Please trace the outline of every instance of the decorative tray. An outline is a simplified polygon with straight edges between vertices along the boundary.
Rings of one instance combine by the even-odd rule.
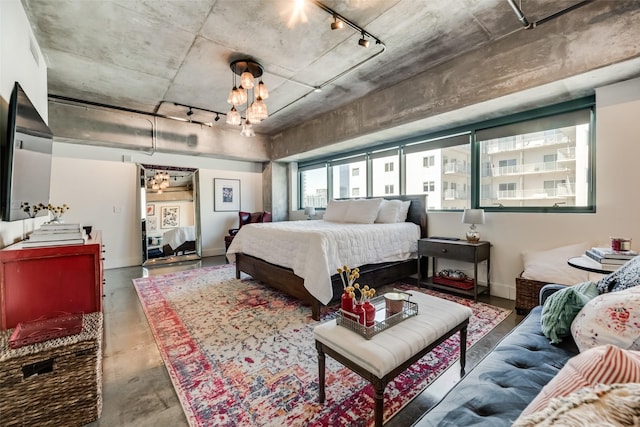
[[[376,314],[374,324],[370,326],[363,325],[358,322],[355,314],[340,309],[336,315],[336,324],[347,328],[359,334],[365,338],[370,339],[377,334],[405,320],[418,314],[418,304],[407,300],[402,300],[403,306],[402,310],[395,314],[391,314],[387,311],[386,302],[384,295],[380,295],[371,299],[370,302],[376,309]],[[412,294],[406,294],[409,298]],[[402,291],[395,291],[403,293]]]

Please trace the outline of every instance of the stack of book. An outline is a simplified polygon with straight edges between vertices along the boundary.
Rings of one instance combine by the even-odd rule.
[[[84,244],[86,240],[86,234],[80,224],[50,223],[52,224],[43,224],[39,229],[32,232],[28,239],[22,242],[22,246],[26,248],[31,247],[53,246],[79,244]]]
[[[586,251],[586,255],[592,259],[600,263],[604,267],[610,267],[617,268],[624,264],[631,259],[639,255],[637,252],[631,250],[623,251],[615,251],[610,248],[602,247],[594,247]]]

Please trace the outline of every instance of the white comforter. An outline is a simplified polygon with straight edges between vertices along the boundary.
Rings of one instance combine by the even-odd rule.
[[[184,243],[188,241],[196,241],[195,230],[194,226],[187,226],[185,227],[177,227],[172,229],[168,231],[163,234],[163,244],[167,244],[174,250]]]
[[[227,256],[230,262],[235,262],[235,252],[254,256],[274,264],[292,269],[295,274],[304,279],[304,287],[323,304],[329,303],[332,297],[331,275],[338,273],[336,268],[346,265],[352,268],[367,264],[405,260],[415,257],[420,236],[420,229],[418,225],[409,222],[385,224],[345,224],[319,220],[306,220],[251,224],[243,226],[233,240],[227,252]]]

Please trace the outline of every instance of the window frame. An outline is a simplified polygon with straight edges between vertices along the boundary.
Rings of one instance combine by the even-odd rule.
[[[476,131],[548,117],[581,110],[588,110],[589,115],[588,168],[586,180],[589,187],[587,206],[482,206],[481,208],[488,212],[596,213],[596,162],[595,95],[583,98],[474,123],[431,133],[427,133],[400,140],[380,143],[365,150],[361,149],[326,157],[300,162],[298,166],[299,184],[301,180],[300,173],[311,166],[322,164],[326,166],[327,174],[327,200],[333,200],[333,166],[352,161],[357,157],[366,160],[366,197],[371,197],[373,176],[371,165],[372,158],[378,157],[383,150],[399,150],[399,195],[405,195],[407,176],[405,162],[407,151],[415,152],[417,147],[424,146],[430,149],[440,148],[441,140],[451,138],[468,137],[470,146],[470,170],[471,176],[469,190],[471,208],[479,208],[482,165],[480,165],[480,144],[476,139]],[[436,211],[460,211],[461,209],[429,209]],[[298,188],[298,201],[302,201],[302,187]],[[419,194],[428,194],[427,191]]]

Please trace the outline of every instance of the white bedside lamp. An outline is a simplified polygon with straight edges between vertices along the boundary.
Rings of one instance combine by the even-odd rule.
[[[462,222],[466,224],[471,224],[470,229],[466,233],[466,237],[467,241],[474,243],[480,241],[480,235],[476,228],[476,224],[484,224],[484,209],[465,209],[462,218]]]
[[[316,215],[315,207],[305,207],[304,212],[305,215],[310,219]]]

